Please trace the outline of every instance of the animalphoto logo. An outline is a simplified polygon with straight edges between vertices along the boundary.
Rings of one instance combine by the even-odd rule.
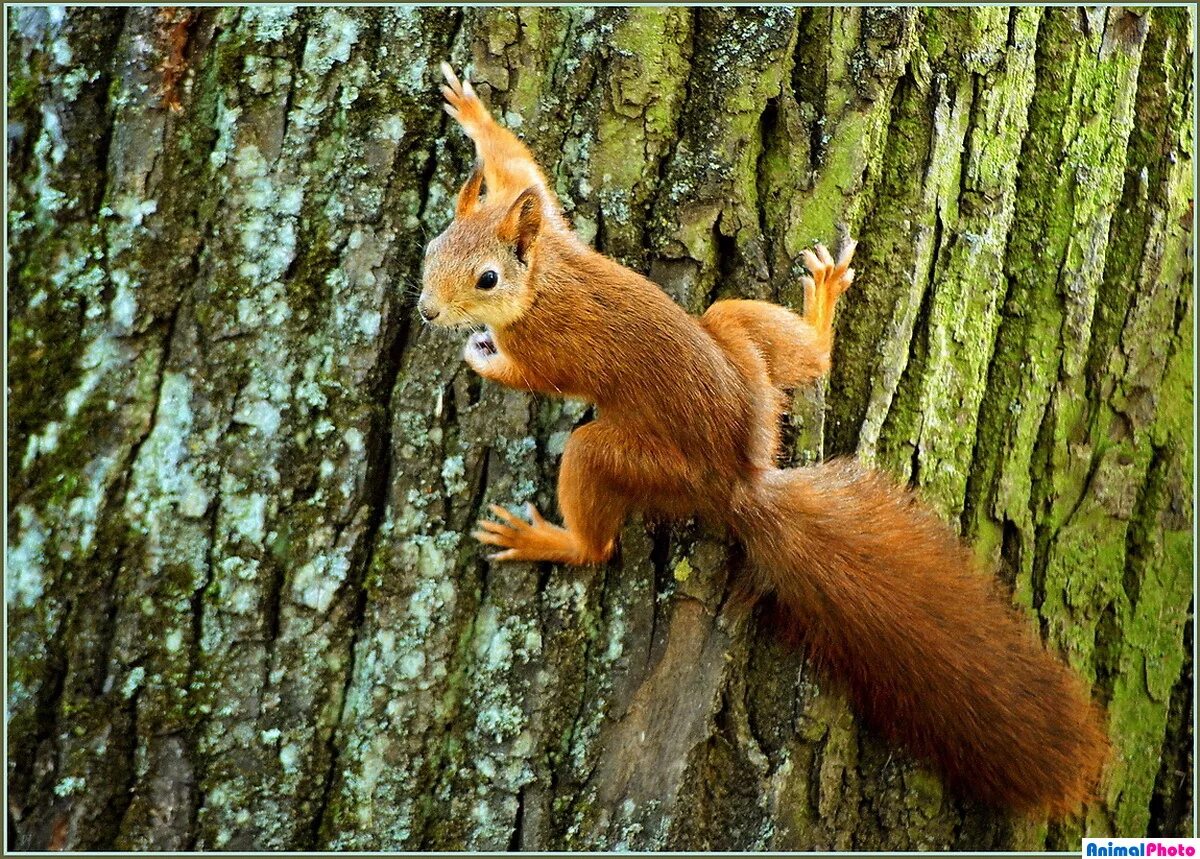
[[[1082,856],[1089,857],[1193,857],[1197,854],[1198,839],[1193,838],[1177,839],[1149,839],[1127,838],[1123,839],[1083,839]]]

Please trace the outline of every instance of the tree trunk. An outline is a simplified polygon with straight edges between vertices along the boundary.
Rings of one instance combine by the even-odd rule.
[[[1187,9],[173,8],[14,8],[9,17],[8,785],[11,845],[79,849],[1077,849],[1079,835],[1191,834],[1192,284],[1192,20]],[[953,796],[933,774],[860,727],[842,694],[737,595],[740,562],[723,535],[694,524],[629,523],[616,562],[597,568],[488,563],[469,533],[484,504],[530,501],[554,510],[554,477],[566,434],[590,416],[587,407],[482,385],[460,362],[461,338],[417,325],[413,305],[425,240],[445,226],[473,153],[439,106],[437,64],[467,65],[484,98],[539,154],[580,233],[698,313],[719,296],[765,297],[799,308],[802,248],[859,237],[858,280],[840,308],[831,378],[796,400],[786,432],[793,462],[849,453],[908,480],[979,549],[1053,648],[1094,684],[1116,747],[1101,795],[1082,818],[1054,824],[1014,819]]]

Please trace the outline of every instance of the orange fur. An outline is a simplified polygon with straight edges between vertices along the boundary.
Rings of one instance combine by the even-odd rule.
[[[760,592],[771,593],[801,627],[816,659],[847,685],[860,712],[876,729],[936,764],[950,782],[988,801],[1024,810],[1061,814],[1077,809],[1097,782],[1107,742],[1083,684],[1033,637],[954,534],[907,491],[848,461],[790,470],[776,469],[785,390],[817,378],[829,369],[834,306],[853,278],[851,244],[837,261],[821,246],[806,255],[805,315],[758,301],[718,301],[699,321],[685,313],[658,286],[587,247],[570,229],[531,154],[511,133],[497,126],[470,88],[447,69],[449,110],[475,142],[483,170],[464,185],[455,222],[428,248],[420,312],[436,324],[485,326],[466,343],[465,358],[482,376],[512,387],[587,399],[598,406],[598,418],[571,435],[562,459],[557,490],[564,526],[551,525],[531,505],[528,522],[495,505],[475,536],[499,550],[494,559],[591,563],[611,557],[621,525],[633,509],[677,516],[699,515],[728,525],[746,546]]]
[[[846,683],[858,711],[876,730],[938,766],[948,782],[988,802],[1030,812],[1069,813],[1091,798],[1107,753],[1107,741],[1083,683],[1063,664],[1046,653],[1025,620],[1009,606],[952,531],[905,489],[852,461],[840,460],[800,469],[771,471],[735,492],[731,520],[755,565],[761,588],[770,589],[799,624],[818,663]]]

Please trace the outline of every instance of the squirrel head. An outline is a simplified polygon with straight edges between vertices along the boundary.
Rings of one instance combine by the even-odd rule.
[[[418,305],[422,318],[435,325],[450,327],[484,325],[494,330],[507,326],[518,320],[534,300],[530,274],[532,255],[543,221],[543,199],[537,186],[527,188],[508,206],[503,199],[490,205],[479,198],[485,175],[478,165],[458,195],[455,218],[448,228],[426,246],[423,270],[423,286]]]

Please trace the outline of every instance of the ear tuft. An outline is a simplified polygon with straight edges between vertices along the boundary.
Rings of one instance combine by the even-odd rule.
[[[514,244],[519,262],[527,263],[529,250],[535,241],[541,228],[543,215],[543,202],[537,186],[531,186],[521,193],[516,199],[500,224],[499,233],[501,240]]]
[[[477,208],[480,194],[484,180],[484,171],[482,162],[477,161],[471,174],[460,190],[457,200],[455,217],[460,218],[471,213]]]

